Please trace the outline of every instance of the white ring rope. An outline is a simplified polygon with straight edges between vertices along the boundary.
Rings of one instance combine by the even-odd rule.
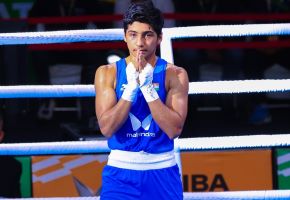
[[[280,80],[251,80],[229,81],[223,81],[201,82],[191,82],[189,86],[189,94],[213,94],[240,93],[263,92],[283,92],[290,91],[290,79],[284,79]],[[27,85],[25,86],[0,86],[0,98],[38,98],[61,97],[91,97],[95,96],[95,91],[93,85]]]
[[[104,41],[123,40],[123,36],[124,32],[122,29],[97,29],[93,30],[77,30],[55,31],[36,32],[8,33],[0,33],[0,45],[4,45],[35,44],[62,43],[79,42],[100,41]]]
[[[218,150],[229,149],[252,148],[258,148],[281,147],[285,147],[290,146],[290,134],[277,134],[273,135],[260,135],[238,136],[230,136],[214,137],[192,138],[183,138],[175,140],[175,148],[179,148],[181,151],[194,150]]]
[[[105,153],[110,151],[109,147],[108,149],[107,141],[105,140],[96,141],[80,141],[58,142],[50,142],[28,143],[14,143],[0,144],[0,155],[52,155],[63,154],[61,155],[70,154],[94,153]]]
[[[247,200],[245,199],[252,200],[289,200],[290,192],[290,190],[261,190],[257,191],[237,191],[215,192],[196,192],[192,193],[188,192],[184,192],[184,200]],[[49,198],[25,198],[25,200],[98,200],[101,198],[97,197],[53,197]]]
[[[244,36],[255,35],[259,36],[264,35],[290,35],[290,23],[282,23],[278,24],[258,24],[236,25],[222,25],[200,26],[188,27],[166,28],[164,30],[164,40],[161,45],[161,53],[163,58],[173,62],[171,39],[178,38],[195,37]],[[104,29],[100,30],[79,30],[61,31],[39,32],[13,33],[4,33],[0,34],[0,44],[39,44],[56,43],[93,41],[116,40],[123,40],[123,29]],[[190,82],[189,94],[222,93],[234,93],[257,92],[265,92],[290,91],[290,79],[286,80],[257,80],[235,81],[196,82]],[[74,85],[72,86],[66,85],[52,86],[0,86],[0,98],[56,97],[90,97],[95,95],[94,89],[92,85]]]
[[[290,146],[290,134],[278,134],[276,135],[259,135],[239,136],[215,137],[193,138],[184,138],[175,140],[175,151],[177,152],[181,151],[198,150],[219,150],[230,149],[253,148],[259,148],[282,147],[286,147]],[[40,155],[63,154],[70,154],[93,153],[105,153],[110,151],[107,145],[107,140],[97,140],[95,141],[81,141],[59,142],[52,142],[30,143],[20,143],[22,144],[14,143],[0,144],[0,155]]]
[[[280,91],[281,92],[290,91],[290,79],[268,80],[270,79],[266,80],[250,80],[228,81],[217,81],[205,82],[207,81],[201,82],[191,82],[189,88],[189,94],[208,94],[229,93],[242,93],[263,92],[276,92]]]
[[[123,29],[97,29],[93,30],[79,30],[57,31],[35,32],[11,33],[0,33],[0,45],[25,44],[36,44],[59,43],[79,42],[102,41],[123,40]],[[164,35],[172,39],[176,38],[199,37],[230,37],[251,36],[274,35],[290,35],[290,23],[278,23],[276,24],[254,24],[232,25],[217,25],[199,26],[187,27],[165,28],[163,30]]]
[[[231,25],[214,25],[200,26],[184,27],[168,28],[163,31],[165,35],[173,39],[181,38],[204,37],[231,37],[250,36],[254,36],[277,35],[290,35],[290,23],[278,23],[274,24],[253,24]]]
[[[34,98],[55,97],[90,97],[95,96],[95,92],[94,87],[93,85],[28,85],[24,86],[0,86],[0,98]]]
[[[238,191],[218,192],[200,192],[188,193],[184,193],[184,199],[187,200],[247,200],[245,199],[252,200],[289,200],[290,194],[290,190],[266,190],[262,191]]]
[[[64,42],[75,41],[107,40],[123,39],[123,29],[107,29],[105,30],[90,30],[68,31],[64,31],[24,33],[10,33],[0,34],[0,43],[7,44],[13,44],[13,42],[18,42],[14,44],[28,43],[32,42],[37,43],[44,43],[55,42],[55,40],[62,42],[63,38],[67,38]],[[166,35],[171,38],[177,37],[210,36],[232,36],[253,35],[290,34],[290,24],[285,23],[283,24],[263,24],[241,25],[231,25],[207,26],[175,28],[165,29]],[[257,80],[235,81],[196,82],[191,82],[190,87],[189,94],[218,93],[260,92],[290,91],[290,79],[285,80]],[[95,96],[93,85],[54,85],[52,86],[0,86],[0,98],[54,97],[68,97]],[[186,143],[191,148],[196,148],[196,146],[190,146],[191,143]],[[215,148],[223,148],[224,145],[220,145]],[[244,145],[239,145],[239,147],[248,147]],[[36,143],[36,150],[38,147]],[[260,146],[255,144],[254,144],[254,146]],[[270,146],[272,144],[265,144]],[[283,140],[284,142],[288,140]]]

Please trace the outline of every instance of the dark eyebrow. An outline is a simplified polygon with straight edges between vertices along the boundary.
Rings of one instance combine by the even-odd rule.
[[[145,31],[140,34],[145,35],[149,33],[155,34],[154,33],[154,32],[149,30],[150,31]],[[132,30],[128,30],[128,33],[139,33],[136,31]]]
[[[131,30],[126,31],[129,32],[136,33],[138,32]]]
[[[152,31],[147,31],[143,32],[143,34],[147,34],[150,33],[154,34],[154,32]]]

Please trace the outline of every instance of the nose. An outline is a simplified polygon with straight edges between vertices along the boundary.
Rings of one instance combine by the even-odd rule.
[[[138,47],[142,47],[144,44],[144,38],[140,35],[137,37],[136,44]]]

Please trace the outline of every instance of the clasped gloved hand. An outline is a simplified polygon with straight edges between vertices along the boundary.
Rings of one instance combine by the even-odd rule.
[[[144,97],[147,102],[151,102],[159,98],[158,94],[154,87],[153,82],[152,84],[153,78],[154,68],[148,62],[139,74],[139,86],[142,93]]]
[[[138,91],[139,87],[138,81],[139,73],[136,69],[132,62],[131,62],[127,65],[126,70],[126,74],[128,83],[125,87],[124,91],[121,98],[128,101],[133,102],[134,102],[135,99]]]

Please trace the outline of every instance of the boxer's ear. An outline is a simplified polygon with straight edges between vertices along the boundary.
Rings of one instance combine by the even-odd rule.
[[[161,33],[158,37],[158,42],[157,40],[158,44],[159,46],[160,44],[161,43],[163,38],[163,34]]]

